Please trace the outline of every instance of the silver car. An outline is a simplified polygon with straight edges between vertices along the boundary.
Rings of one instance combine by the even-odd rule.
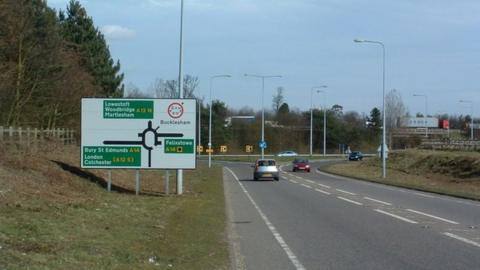
[[[276,164],[276,161],[271,159],[260,159],[256,161],[254,168],[254,180],[258,180],[261,178],[272,178],[277,181],[279,181],[279,169]]]

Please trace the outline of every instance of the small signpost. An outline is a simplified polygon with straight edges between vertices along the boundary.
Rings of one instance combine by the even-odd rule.
[[[259,147],[262,149],[266,149],[267,147],[267,142],[265,141],[260,141],[259,143]]]
[[[222,145],[220,148],[220,152],[222,153],[226,153],[228,151],[228,147],[226,145]]]
[[[197,145],[197,151],[198,153],[202,153],[204,151],[204,147],[201,145]]]
[[[246,145],[245,148],[245,152],[248,153],[252,153],[253,151],[253,145]]]
[[[196,169],[195,153],[196,137],[196,103],[194,99],[108,99],[84,98],[82,102],[81,143],[81,168],[108,169]],[[136,174],[136,187],[138,193],[140,178]]]

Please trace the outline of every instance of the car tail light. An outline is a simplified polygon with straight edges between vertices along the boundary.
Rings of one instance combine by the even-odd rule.
[[[305,165],[306,169],[307,168],[311,167],[309,165]]]

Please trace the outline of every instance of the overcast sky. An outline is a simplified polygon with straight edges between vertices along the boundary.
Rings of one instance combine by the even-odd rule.
[[[477,106],[480,102],[480,1],[476,0],[230,0],[185,0],[184,21],[184,73],[200,77],[200,85],[197,93],[208,98],[210,76],[218,74],[231,74],[234,78],[214,80],[214,97],[223,100],[232,108],[249,107],[261,109],[261,80],[243,77],[245,73],[283,76],[283,78],[267,80],[265,86],[265,106],[271,108],[271,98],[277,87],[284,86],[287,104],[304,110],[310,108],[310,91],[312,86],[328,85],[327,105],[340,104],[347,111],[369,112],[374,106],[381,106],[381,48],[372,44],[358,44],[353,42],[354,38],[383,41],[386,47],[386,90],[397,89],[402,95],[405,103],[411,113],[424,112],[424,98],[412,97],[414,93],[428,95],[429,114],[444,112],[458,114],[471,112],[469,108],[459,103],[460,99],[473,100]],[[132,83],[146,91],[155,79],[177,79],[178,73],[180,0],[85,0],[81,2],[106,36],[114,59],[120,59],[125,77],[125,84]],[[49,5],[57,9],[64,9],[69,0],[48,0]],[[314,106],[323,105],[323,95],[314,95]]]

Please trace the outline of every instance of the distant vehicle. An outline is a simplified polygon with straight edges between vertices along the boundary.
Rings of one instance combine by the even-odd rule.
[[[355,161],[362,160],[363,158],[363,154],[360,152],[356,151],[349,153],[349,160],[351,161]]]
[[[293,166],[292,171],[294,172],[302,170],[306,172],[310,172],[310,168],[309,161],[304,159],[296,159],[292,162],[293,164]]]
[[[256,161],[254,168],[254,173],[253,177],[255,181],[260,179],[261,178],[272,178],[277,181],[279,181],[279,170],[277,166],[276,165],[276,161],[271,159],[260,159]]]
[[[278,157],[294,157],[299,155],[296,152],[292,151],[283,151],[277,154]]]

